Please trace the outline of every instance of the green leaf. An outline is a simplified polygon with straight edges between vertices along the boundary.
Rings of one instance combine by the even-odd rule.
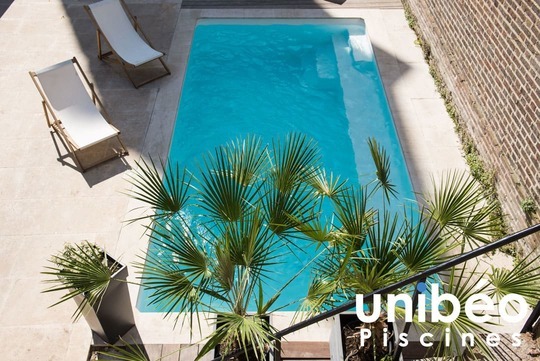
[[[66,294],[60,298],[60,301],[52,305],[51,307],[76,297],[80,297],[82,301],[74,313],[73,316],[75,320],[79,319],[87,307],[99,308],[103,297],[112,279],[113,273],[120,268],[117,263],[109,264],[104,252],[98,247],[86,241],[80,244],[68,245],[60,252],[49,259],[51,266],[45,266],[46,271],[40,273],[53,276],[44,282],[54,284],[51,287],[41,292],[49,292],[64,291]]]
[[[512,269],[496,268],[492,266],[491,271],[489,275],[489,279],[493,287],[488,294],[498,300],[509,294],[517,294],[523,296],[531,306],[535,306],[540,298],[540,287],[538,286],[540,281],[540,256],[535,256],[531,254],[518,262]]]
[[[487,200],[479,183],[465,172],[454,171],[445,174],[439,186],[433,182],[432,196],[426,200],[427,212],[432,219],[438,223],[442,231],[441,236],[452,242],[455,242],[463,246],[477,247],[478,245],[490,242],[492,237],[497,234],[498,220],[492,216],[496,206]]]
[[[387,201],[390,202],[390,196],[397,197],[397,193],[396,186],[390,180],[390,173],[391,169],[390,158],[387,154],[385,149],[373,138],[368,138],[368,144],[373,162],[376,168],[376,174],[378,185],[383,191],[383,193]]]
[[[287,136],[283,145],[280,141],[274,142],[272,148],[275,164],[273,171],[274,175],[275,187],[279,192],[287,193],[297,188],[299,184],[307,181],[316,175],[319,167],[319,161],[320,157],[318,148],[314,140],[308,138],[304,135],[297,133],[292,133]]]
[[[218,345],[220,345],[220,351],[223,356],[227,355],[238,350],[244,350],[249,354],[248,359],[253,360],[253,359],[262,360],[264,356],[265,350],[275,349],[273,343],[275,340],[273,333],[278,331],[270,325],[262,318],[258,315],[248,316],[244,316],[233,313],[217,312],[218,322],[216,331],[208,340],[197,356],[196,360],[198,360],[211,351]]]
[[[150,206],[152,213],[146,216],[140,217],[130,220],[130,222],[148,218],[155,220],[170,218],[178,214],[186,205],[189,199],[188,191],[191,179],[188,177],[185,169],[181,172],[177,163],[174,167],[170,164],[166,167],[161,160],[161,167],[164,171],[163,176],[163,181],[157,166],[150,157],[150,164],[143,159],[140,163],[136,162],[138,169],[137,169],[128,174],[128,181],[134,188],[125,192],[126,194],[133,198],[143,202]]]

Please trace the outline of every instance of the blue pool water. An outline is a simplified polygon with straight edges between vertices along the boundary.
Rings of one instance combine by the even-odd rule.
[[[292,132],[304,133],[316,140],[320,148],[324,167],[350,181],[366,183],[373,179],[375,171],[366,142],[369,137],[373,137],[384,146],[392,161],[392,178],[401,197],[415,199],[407,170],[370,44],[367,38],[364,24],[361,20],[317,21],[302,23],[290,20],[225,21],[203,20],[198,23],[195,31],[169,156],[169,162],[178,162],[189,169],[196,169],[202,155],[218,146],[250,134],[259,135],[267,144]],[[304,259],[283,259],[287,266],[276,266],[275,279],[291,278],[313,255],[314,249],[307,247]],[[285,304],[305,295],[309,281],[309,275],[306,271],[282,296],[280,304]],[[147,305],[148,295],[142,288],[137,307],[143,312],[159,311],[156,307]],[[298,306],[292,305],[288,310],[294,310]]]

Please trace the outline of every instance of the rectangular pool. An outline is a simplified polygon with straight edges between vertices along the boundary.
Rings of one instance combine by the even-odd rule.
[[[177,162],[191,170],[197,169],[201,156],[221,145],[250,134],[259,136],[268,143],[277,138],[283,139],[291,132],[303,133],[316,140],[320,148],[325,169],[353,182],[366,183],[373,180],[375,171],[366,141],[371,136],[384,146],[392,162],[392,178],[401,197],[415,199],[403,155],[363,21],[359,19],[311,20],[261,19],[221,20],[200,20],[195,30],[174,132],[169,153],[169,162]],[[310,277],[306,271],[282,296],[280,305],[306,295]],[[289,266],[277,266],[275,272],[277,280],[292,277],[313,255],[307,247],[305,259],[284,260]],[[148,306],[148,293],[141,288],[137,307],[144,312],[160,311],[156,305]],[[287,310],[297,309],[295,304]]]

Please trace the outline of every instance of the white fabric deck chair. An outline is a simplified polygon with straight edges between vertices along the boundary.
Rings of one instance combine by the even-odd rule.
[[[105,0],[89,5],[85,5],[85,8],[95,24],[97,30],[98,58],[102,59],[112,54],[119,62],[130,80],[136,88],[162,77],[170,74],[170,70],[163,60],[164,53],[155,50],[137,22],[137,18],[132,15],[123,0]],[[164,72],[150,79],[137,83],[133,79],[128,70],[150,62],[155,60],[159,60],[164,68]],[[102,35],[111,50],[103,54],[101,39]]]
[[[48,125],[53,128],[64,141],[72,155],[76,164],[83,172],[90,168],[107,160],[128,154],[126,149],[119,136],[120,132],[105,119],[109,117],[94,89],[79,64],[76,58],[74,58],[51,66],[36,72],[30,71],[30,75],[42,98],[42,103]],[[120,147],[106,157],[83,167],[77,154],[81,150],[85,149],[114,137],[117,139]],[[90,95],[81,79],[81,74],[90,90]],[[97,108],[98,104],[102,111]]]

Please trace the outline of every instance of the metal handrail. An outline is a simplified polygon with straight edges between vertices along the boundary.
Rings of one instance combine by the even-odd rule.
[[[463,254],[457,256],[436,266],[430,268],[393,284],[374,291],[363,296],[364,302],[369,302],[375,294],[387,294],[397,290],[403,287],[429,277],[442,271],[460,264],[514,242],[540,231],[540,223],[512,234]],[[339,314],[350,310],[356,306],[356,299],[345,303],[328,311],[299,322],[274,334],[274,338],[279,341],[285,336],[292,333]],[[244,349],[239,351],[229,356],[237,356],[244,353]],[[219,356],[211,361],[218,361],[223,359]]]

